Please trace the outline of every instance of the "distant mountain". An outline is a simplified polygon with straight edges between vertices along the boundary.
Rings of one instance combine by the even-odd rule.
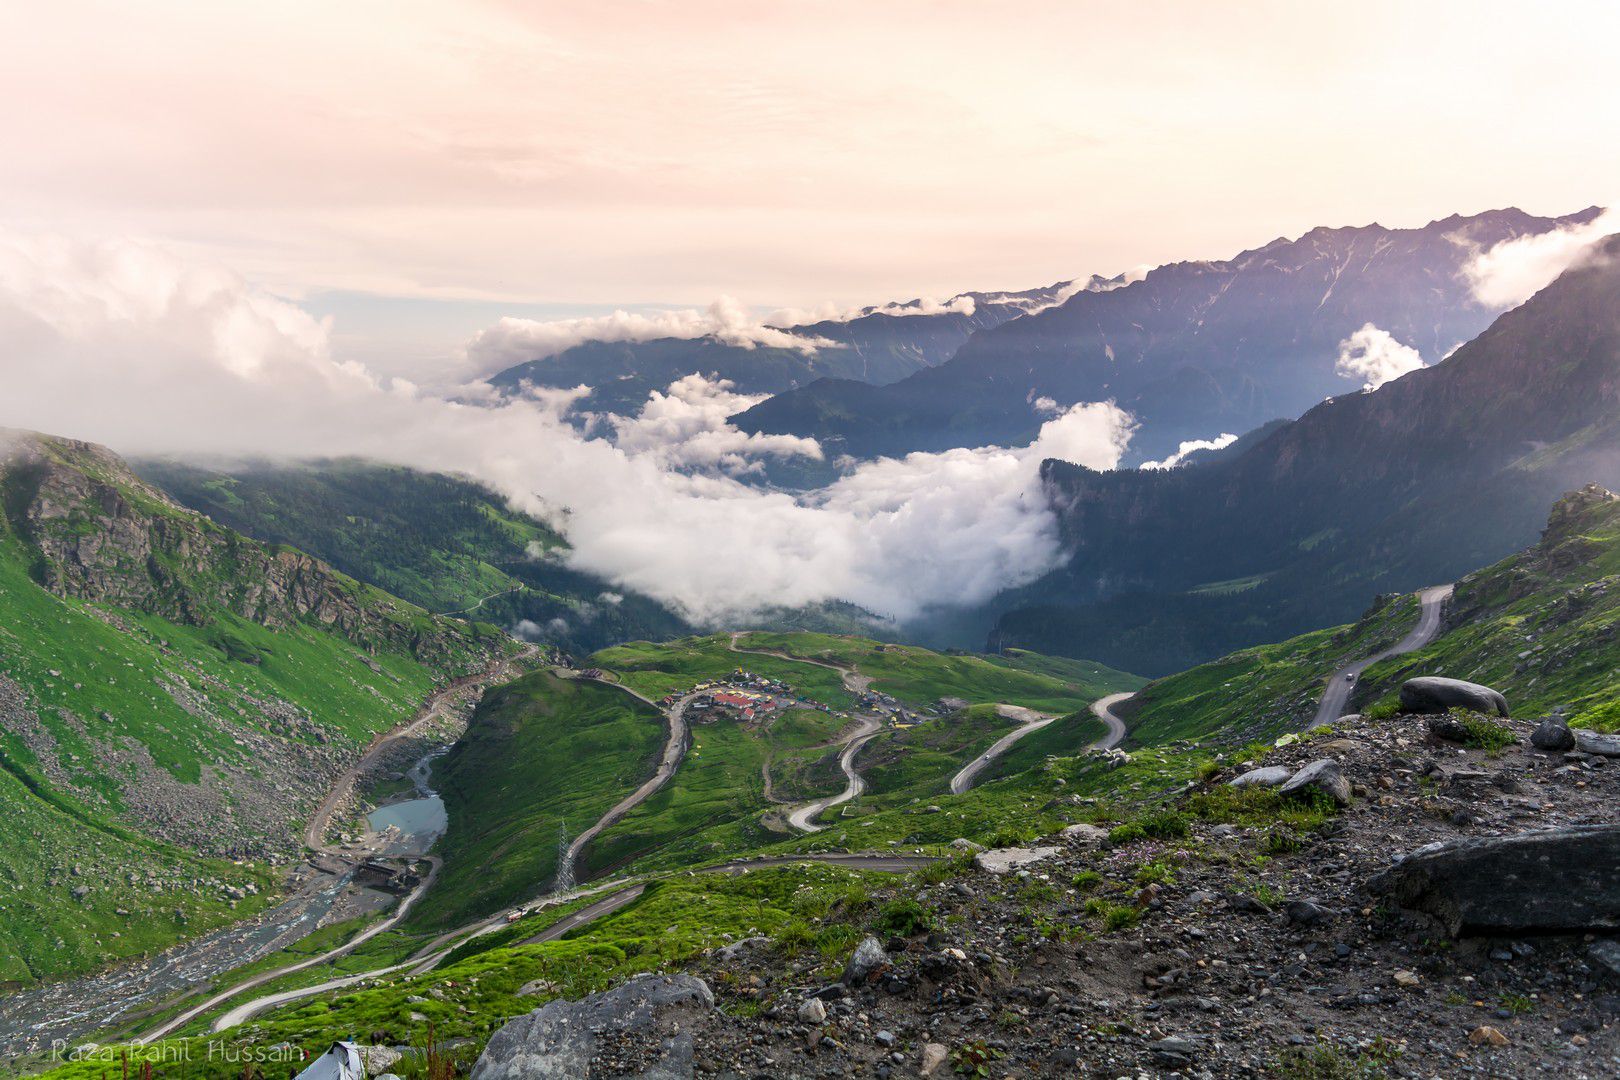
[[[1514,209],[1445,218],[1418,229],[1318,228],[1295,240],[1279,239],[1226,261],[1170,263],[1119,289],[1078,292],[1059,305],[976,332],[949,361],[882,387],[833,377],[775,397],[734,418],[744,431],[798,434],[822,439],[830,453],[867,457],[964,446],[1026,443],[1055,408],[1085,401],[1115,400],[1141,422],[1127,461],[1161,459],[1185,441],[1244,431],[1279,417],[1290,417],[1355,385],[1334,372],[1339,343],[1370,322],[1432,363],[1488,326],[1493,313],[1475,301],[1461,271],[1474,253],[1506,240],[1589,220],[1600,211],[1594,208],[1560,218],[1536,217]]]
[[[1443,361],[1366,393],[1356,392],[1322,404],[1234,456],[1169,472],[1096,472],[1057,460],[1043,463],[1043,479],[1073,556],[1065,568],[1003,599],[996,642],[1079,656],[1155,675],[1232,649],[1344,621],[1372,594],[1449,581],[1531,542],[1552,503],[1564,492],[1592,481],[1613,487],[1620,477],[1620,239],[1612,237],[1596,253]]]
[[[587,342],[552,356],[531,360],[503,370],[488,380],[494,387],[513,393],[525,383],[550,388],[592,387],[592,392],[578,404],[579,410],[634,415],[653,390],[664,390],[674,381],[695,373],[732,381],[740,393],[775,394],[828,378],[874,384],[889,383],[948,360],[975,331],[995,327],[1054,302],[1075,286],[1061,283],[1017,293],[966,293],[952,299],[941,312],[916,300],[868,309],[851,319],[822,321],[792,327],[787,331],[807,342],[803,348],[731,345],[713,336],[694,339],[666,338],[640,342]]]

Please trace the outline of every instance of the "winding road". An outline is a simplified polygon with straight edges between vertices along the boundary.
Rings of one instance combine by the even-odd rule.
[[[1329,679],[1311,726],[1330,724],[1343,716],[1356,680],[1365,669],[1387,658],[1415,651],[1429,644],[1438,635],[1444,603],[1452,594],[1455,586],[1449,584],[1422,589],[1418,594],[1420,609],[1419,621],[1406,636],[1389,648],[1339,669]]]
[[[971,789],[982,771],[1020,740],[1054,722],[1058,717],[1017,706],[999,704],[995,707],[1002,717],[1018,721],[1020,726],[997,741],[957,773],[950,782],[951,794],[961,794]]]
[[[1108,695],[1093,702],[1090,707],[1093,714],[1107,726],[1107,734],[1090,744],[1088,749],[1111,749],[1119,745],[1127,735],[1127,728],[1123,720],[1113,711],[1114,707],[1135,696],[1134,692],[1121,692]]]
[[[574,869],[579,855],[586,845],[665,785],[674,776],[685,756],[689,743],[685,709],[699,693],[688,693],[666,709],[635,691],[618,683],[605,680],[593,680],[617,688],[662,711],[668,723],[669,732],[662,757],[652,777],[607,811],[597,822],[574,838],[560,860],[556,875],[558,882],[572,882]]]
[[[882,730],[882,723],[877,717],[860,716],[858,729],[844,742],[839,758],[839,764],[846,778],[846,787],[841,793],[800,805],[788,814],[787,821],[791,827],[805,833],[820,831],[824,826],[814,824],[814,819],[829,808],[851,801],[864,790],[864,780],[854,768],[854,759],[862,747]]]
[[[505,917],[498,915],[443,934],[411,958],[398,964],[331,980],[316,985],[279,992],[245,1002],[214,1019],[210,1031],[219,1032],[238,1025],[272,1008],[402,971],[414,975],[434,969],[458,944],[503,925]],[[900,856],[881,854],[814,854],[741,859],[694,870],[700,874],[734,874],[777,866],[813,863],[874,872],[902,873],[918,869],[938,861],[930,856]],[[643,894],[647,883],[639,882],[618,889],[556,921],[541,932],[518,943],[526,945],[558,940],[572,930],[600,919],[631,904]],[[454,938],[459,938],[455,945],[444,944]],[[262,983],[262,979],[235,989]],[[549,903],[561,902],[553,896]]]

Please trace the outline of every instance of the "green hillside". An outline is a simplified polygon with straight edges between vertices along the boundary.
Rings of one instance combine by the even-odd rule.
[[[1401,681],[1419,675],[1440,675],[1484,683],[1504,692],[1517,715],[1533,716],[1560,709],[1576,725],[1609,731],[1620,727],[1620,646],[1614,641],[1620,620],[1620,499],[1600,488],[1589,487],[1557,501],[1541,540],[1531,548],[1460,579],[1445,609],[1441,634],[1426,648],[1374,664],[1361,675],[1351,696],[1350,709],[1390,711]],[[1228,744],[1272,735],[1307,722],[1316,708],[1326,676],[1346,663],[1373,654],[1405,635],[1417,617],[1415,597],[1382,597],[1357,624],[1306,634],[1278,644],[1247,649],[1151,683],[1120,710],[1130,724],[1130,742],[1149,745],[1175,738],[1215,738]]]
[[[686,631],[684,622],[658,603],[567,567],[561,559],[567,542],[545,522],[513,510],[504,498],[468,479],[347,458],[301,464],[257,463],[212,469],[163,459],[137,462],[139,473],[181,502],[234,529],[264,541],[289,544],[320,557],[341,570],[433,611],[459,614],[512,628],[527,621],[526,631],[570,651],[585,652],[626,639],[670,637]]]
[[[134,477],[113,454],[88,444],[13,434],[0,449],[0,812],[11,825],[0,851],[0,985],[25,985],[145,954],[265,906],[280,880],[270,867],[296,853],[301,824],[328,783],[370,736],[408,719],[438,680],[479,667],[510,642],[492,629],[441,620],[293,551],[256,544],[175,505]]]
[[[434,769],[435,783],[446,803],[451,827],[437,848],[445,861],[440,881],[410,915],[413,925],[445,926],[534,897],[555,873],[561,832],[576,836],[649,776],[665,742],[665,723],[657,710],[612,687],[541,671],[485,693],[464,738]]]
[[[585,847],[575,872],[578,880],[592,880],[617,870],[644,871],[677,868],[779,844],[794,835],[782,820],[786,807],[840,791],[846,782],[837,764],[841,733],[854,729],[862,706],[840,672],[824,664],[847,665],[919,712],[905,725],[888,725],[862,752],[861,769],[871,786],[849,812],[860,813],[947,791],[951,775],[1015,725],[994,707],[999,702],[1066,714],[1080,713],[1103,694],[1138,686],[1142,680],[1089,663],[1020,654],[1011,657],[951,656],[862,639],[813,634],[740,634],[736,651],[726,633],[660,643],[636,642],[601,650],[585,661],[611,681],[655,701],[744,670],[785,684],[812,705],[786,709],[749,721],[691,713],[689,749],[674,778]],[[597,682],[537,674],[487,696],[461,744],[438,770],[453,824],[441,848],[447,863],[443,879],[412,920],[444,926],[533,896],[548,886],[556,868],[561,828],[574,837],[651,774],[666,738],[663,718],[632,695]],[[1034,750],[1020,750],[985,779],[1043,761],[1047,754],[1073,754],[1101,732],[1087,714],[1066,719],[1031,737]],[[941,697],[961,700],[937,707]]]
[[[1352,703],[1356,708],[1392,709],[1400,681],[1418,674],[1447,676],[1485,683],[1505,694],[1515,715],[1532,717],[1559,710],[1575,725],[1609,732],[1620,728],[1620,498],[1601,488],[1590,487],[1565,496],[1553,507],[1546,530],[1536,546],[1459,580],[1445,616],[1445,632],[1423,651],[1378,663],[1363,674]]]

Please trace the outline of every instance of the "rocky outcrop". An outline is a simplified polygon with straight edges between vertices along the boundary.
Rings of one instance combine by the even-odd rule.
[[[691,976],[643,975],[609,991],[574,1002],[558,1000],[504,1025],[491,1039],[471,1072],[472,1080],[686,1080],[694,1075],[692,1030],[696,1021],[714,1009],[714,996],[705,981]]]
[[[1387,894],[1400,906],[1432,915],[1453,935],[1464,933],[1580,932],[1620,927],[1620,825],[1591,825],[1538,830],[1505,837],[1466,839],[1430,845],[1405,856],[1369,884],[1375,891]]]
[[[1505,698],[1498,692],[1483,685],[1462,680],[1439,677],[1421,677],[1406,681],[1400,689],[1400,706],[1403,712],[1425,715],[1443,713],[1452,708],[1461,708],[1505,717],[1510,714]]]
[[[426,662],[443,663],[475,642],[472,632],[461,624],[433,617],[347,577],[302,551],[259,543],[181,507],[136,476],[116,454],[93,444],[43,436],[13,434],[0,457],[0,487],[7,525],[33,550],[32,571],[41,585],[59,594],[159,616],[185,625],[206,625],[221,610],[273,629],[285,629],[304,621],[330,630],[368,650],[406,651]],[[243,649],[240,658],[252,662],[251,650]]]

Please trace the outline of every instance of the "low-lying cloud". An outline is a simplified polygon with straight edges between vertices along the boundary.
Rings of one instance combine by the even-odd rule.
[[[1606,210],[1590,222],[1505,241],[1475,255],[1463,270],[1476,299],[1487,307],[1501,310],[1517,306],[1549,284],[1584,255],[1595,241],[1620,230],[1620,212]]]
[[[1186,440],[1180,442],[1177,450],[1161,460],[1143,462],[1139,468],[1147,470],[1166,470],[1175,468],[1181,465],[1189,455],[1201,451],[1210,451],[1223,449],[1236,441],[1238,436],[1232,433],[1224,433],[1214,438],[1206,440]]]
[[[749,612],[841,599],[902,620],[934,607],[981,602],[1003,588],[1030,582],[1063,556],[1055,521],[1039,488],[1038,463],[1048,455],[1103,469],[1115,465],[1133,430],[1130,416],[1108,402],[1078,405],[1047,420],[1031,447],[958,450],[862,464],[828,487],[802,498],[752,487],[727,474],[764,454],[816,455],[811,441],[754,443],[724,423],[729,387],[683,379],[608,437],[586,437],[562,420],[560,404],[523,398],[457,402],[330,358],[328,324],[216,267],[197,266],[155,245],[0,235],[0,333],[9,348],[0,423],[99,441],[126,453],[307,457],[353,455],[476,477],[566,531],[570,565],[669,603],[697,621],[744,619]]]
[[[1386,331],[1369,322],[1341,342],[1335,365],[1335,373],[1341,377],[1363,380],[1363,389],[1369,391],[1426,365],[1419,351],[1400,342]]]
[[[809,353],[822,348],[840,348],[841,344],[814,336],[797,334],[754,318],[737,299],[724,295],[705,309],[676,309],[650,313],[635,313],[619,310],[610,315],[541,321],[507,316],[476,335],[465,348],[472,369],[485,375],[525,362],[550,357],[586,342],[640,342],[665,338],[696,339],[710,336],[728,345],[745,348],[764,347],[784,348]]]

